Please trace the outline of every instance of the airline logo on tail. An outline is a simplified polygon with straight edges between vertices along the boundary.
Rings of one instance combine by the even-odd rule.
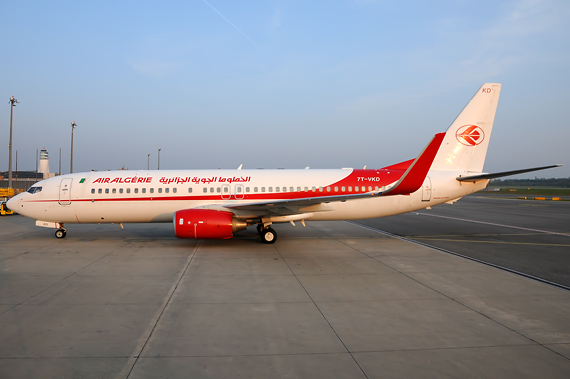
[[[483,130],[479,127],[475,125],[465,125],[458,129],[456,133],[456,137],[459,142],[464,145],[469,146],[474,146],[478,145],[483,142],[485,135]]]

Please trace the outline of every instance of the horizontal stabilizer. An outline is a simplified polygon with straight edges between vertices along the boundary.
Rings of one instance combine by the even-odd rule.
[[[552,168],[557,167],[563,166],[562,164],[553,165],[533,168],[524,169],[497,173],[485,174],[481,174],[470,176],[462,176],[455,178],[461,182],[465,181],[468,182],[474,182],[508,176],[524,173]]]

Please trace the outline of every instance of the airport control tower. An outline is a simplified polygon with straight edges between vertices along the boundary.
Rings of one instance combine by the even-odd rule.
[[[44,178],[49,177],[49,162],[48,151],[44,148],[43,147],[40,151],[39,156],[39,166],[38,173],[42,173],[44,176]]]

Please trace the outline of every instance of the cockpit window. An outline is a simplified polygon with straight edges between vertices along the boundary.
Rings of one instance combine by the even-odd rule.
[[[32,194],[36,193],[41,192],[42,188],[41,186],[33,186],[29,188],[27,192]]]

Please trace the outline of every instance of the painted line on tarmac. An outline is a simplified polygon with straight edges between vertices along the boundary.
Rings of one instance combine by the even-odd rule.
[[[439,238],[425,237],[409,236],[414,239],[420,239],[430,241],[436,241],[457,242],[480,243],[502,244],[515,245],[523,245],[542,246],[565,247],[570,247],[570,244],[556,244],[534,243],[517,242],[497,241],[474,240],[458,239],[451,239]]]
[[[419,241],[403,237],[378,229],[362,224],[352,221],[347,220],[348,223],[391,237],[412,243],[437,250],[473,261],[492,267],[523,277],[553,286],[565,290],[570,291],[570,287],[557,283],[553,282],[508,268],[491,263],[468,256],[449,250],[435,246]]]
[[[493,237],[514,236],[518,237],[533,236],[543,235],[545,233],[540,233],[536,232],[536,233],[491,233],[469,234],[469,236],[474,237]],[[460,236],[464,236],[464,234],[444,234],[442,235],[409,235],[408,238],[451,238]]]
[[[188,257],[184,265],[178,274],[163,301],[148,324],[146,329],[138,339],[138,342],[133,352],[130,354],[126,363],[122,370],[115,376],[115,379],[125,379],[130,377],[135,367],[147,344],[150,340],[159,322],[165,311],[169,306],[174,295],[178,287],[202,244],[203,240],[199,240],[192,253]]]
[[[536,229],[527,228],[508,225],[479,221],[460,218],[423,213],[415,212],[418,215],[434,217],[442,218],[460,221],[476,223],[495,226],[524,230],[549,234],[560,235],[570,237],[570,234],[566,233],[555,232]]]

